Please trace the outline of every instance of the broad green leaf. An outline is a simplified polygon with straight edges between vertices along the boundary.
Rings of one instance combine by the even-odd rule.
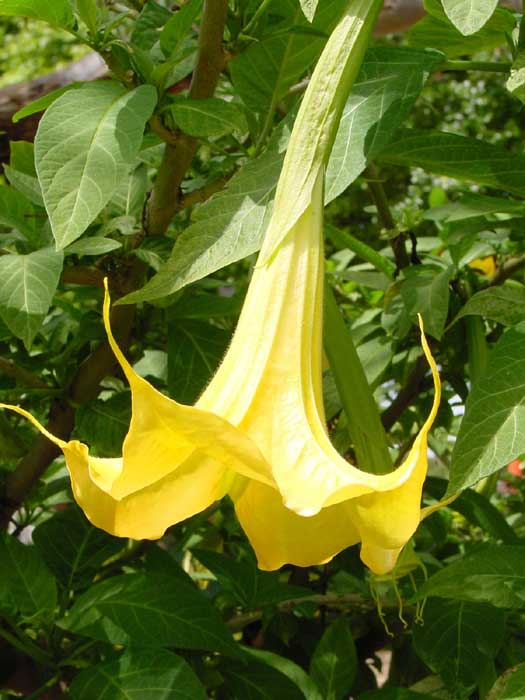
[[[168,109],[169,114],[181,131],[197,138],[216,138],[235,131],[243,133],[247,130],[246,118],[242,109],[238,104],[215,98],[196,100],[181,97],[171,102]]]
[[[287,118],[276,128],[265,151],[257,158],[247,163],[230,181],[227,187],[194,211],[191,224],[177,239],[171,258],[156,276],[142,289],[126,298],[126,302],[151,300],[165,296],[225,266],[254,253],[259,249],[271,215],[272,201],[291,130],[291,119]],[[327,172],[327,201],[331,200],[350,185],[364,169],[368,157],[359,149],[372,148],[375,142],[383,147],[394,135],[402,120],[408,113],[424,84],[431,61],[435,61],[435,54],[403,49],[374,49],[367,52],[363,65],[343,114],[340,127],[342,135],[337,136]],[[404,90],[398,87],[402,81]]]
[[[429,269],[420,266],[413,270],[411,275],[403,282],[401,289],[401,295],[409,315],[415,320],[418,313],[423,317],[425,331],[439,340],[442,336],[447,319],[449,302],[449,284],[454,271],[452,266],[438,271]]]
[[[12,187],[22,194],[33,204],[43,207],[44,205],[41,189],[37,178],[31,175],[18,171],[7,165],[3,165],[4,173]],[[31,224],[29,216],[26,222],[24,219],[24,224]],[[0,212],[0,217],[3,215]]]
[[[87,586],[97,573],[104,562],[123,548],[125,540],[113,537],[91,525],[80,509],[75,504],[66,510],[57,513],[36,528],[33,533],[32,537],[35,544],[49,568],[66,589],[73,590]]]
[[[189,320],[182,322],[170,322],[168,329],[168,385],[170,396],[183,403],[190,404],[196,400],[214,373],[225,353],[231,337],[231,333],[222,328],[197,320]]]
[[[368,50],[359,74],[344,110],[332,151],[326,175],[325,201],[331,201],[344,191],[361,173],[369,162],[392,140],[394,134],[406,118],[425,84],[428,77],[434,66],[444,59],[442,53],[397,47],[381,47]]]
[[[15,113],[12,118],[13,123],[16,123],[22,119],[33,114],[46,110],[50,105],[64,93],[82,86],[85,83],[75,82],[59,88],[48,93],[24,106]]]
[[[431,208],[425,212],[424,217],[426,219],[443,223],[449,223],[461,221],[467,219],[498,214],[515,214],[522,217],[525,213],[525,202],[499,197],[493,197],[472,193],[466,193],[460,197],[457,201],[447,203],[441,206]]]
[[[170,11],[158,3],[153,0],[148,0],[144,5],[139,15],[133,24],[133,30],[131,36],[131,44],[136,47],[145,51],[151,49],[160,38],[161,31],[165,24],[172,16]]]
[[[101,81],[84,85],[76,90],[64,94],[51,105],[40,122],[35,142],[35,158],[38,175],[57,247],[61,249],[78,238],[99,213],[117,189],[128,168],[137,156],[141,144],[145,123],[151,115],[156,101],[156,90],[151,86],[143,85],[129,92],[114,82]]]
[[[489,536],[506,544],[515,544],[518,540],[518,536],[502,514],[491,502],[488,498],[473,489],[466,489],[447,506],[462,515],[473,524],[483,529]],[[428,477],[425,481],[425,492],[431,494],[438,502],[445,492],[447,484],[445,480],[434,477]]]
[[[509,77],[506,84],[507,89],[522,102],[525,102],[525,54],[523,51],[519,51],[512,65]]]
[[[415,651],[432,670],[440,675],[454,697],[465,697],[477,684],[481,669],[495,657],[501,646],[504,636],[504,612],[486,604],[451,600],[453,601],[432,599],[428,601],[424,611],[424,624],[413,626],[413,642]]]
[[[4,611],[12,615],[17,610],[26,621],[49,621],[53,616],[57,600],[56,581],[43,561],[36,547],[22,544],[13,536],[0,533],[0,569],[2,573],[0,577],[0,608],[4,605],[4,601],[9,602],[9,607]]]
[[[486,700],[525,700],[525,663],[521,663],[516,666],[509,669],[498,679],[488,695]]]
[[[425,0],[425,6],[430,15],[415,24],[408,33],[408,41],[410,45],[419,48],[431,47],[442,51],[450,58],[474,54],[480,51],[489,49],[504,45],[515,26],[515,22],[512,13],[502,8],[497,9],[481,30],[472,35],[465,36],[451,24],[444,12],[440,2]],[[475,3],[480,0],[471,0]]]
[[[220,296],[217,294],[203,294],[197,295],[193,289],[191,294],[185,294],[180,297],[174,305],[170,307],[170,314],[172,318],[185,319],[209,320],[215,318],[235,317],[239,315],[243,302],[243,294],[237,294],[233,296]]]
[[[229,555],[221,554],[216,552],[199,549],[191,549],[194,556],[210,571],[214,574],[224,589],[229,590],[237,599],[242,605],[249,608],[252,607],[255,600],[257,589],[257,575],[255,563],[251,560],[238,561],[234,559]]]
[[[483,141],[449,133],[406,129],[399,132],[395,140],[377,155],[379,159],[388,163],[413,167],[420,167],[429,172],[475,183],[507,191],[518,196],[525,196],[525,157],[513,154],[496,145],[489,144]]]
[[[73,700],[94,700],[94,698],[108,700],[206,700],[207,695],[204,687],[186,661],[180,657],[166,650],[130,650],[119,657],[88,667],[75,676],[67,694]]]
[[[109,238],[95,236],[81,239],[71,244],[64,249],[64,254],[69,255],[73,254],[81,256],[92,256],[103,255],[123,247],[121,243]]]
[[[93,586],[77,600],[67,615],[60,623],[63,628],[80,635],[116,644],[159,648],[165,646],[189,649],[199,649],[222,652],[231,656],[240,656],[240,650],[214,607],[197,588],[172,575],[130,574],[115,577]]]
[[[35,177],[37,176],[34,158],[34,144],[31,142],[20,140],[18,141],[11,141],[9,145],[10,151],[10,165],[13,169]]]
[[[467,315],[477,315],[510,326],[516,325],[525,320],[525,288],[506,285],[491,287],[480,291],[470,297],[455,318],[454,322]]]
[[[313,22],[315,16],[315,12],[317,9],[317,5],[319,4],[319,0],[298,0],[301,4],[301,8],[306,18],[309,22]]]
[[[450,481],[448,493],[454,493],[474,484],[481,479],[500,469],[525,451],[525,323],[521,323],[503,334],[490,356],[487,370],[473,386],[466,403],[465,412],[453,451],[450,469]]]
[[[344,617],[340,617],[327,628],[315,649],[310,662],[310,675],[320,690],[324,700],[341,700],[347,697],[355,679],[358,667],[357,656],[354,642],[348,622]]]
[[[444,10],[448,18],[463,35],[468,36],[476,33],[486,24],[493,14],[498,4],[498,0],[442,0]]]
[[[303,12],[308,21],[311,22],[313,21],[315,15],[319,0],[299,0]]]
[[[113,395],[106,400],[98,399],[93,400],[79,407],[76,412],[75,427],[80,439],[90,445],[94,453],[106,457],[117,457],[122,455],[122,445],[129,428],[131,417],[131,398],[128,390]]]
[[[203,0],[189,0],[172,15],[165,25],[160,35],[160,45],[162,50],[166,56],[173,54],[178,50],[190,29],[192,25],[196,20],[201,10]]]
[[[75,0],[75,3],[78,14],[87,27],[89,31],[93,36],[96,34],[97,26],[98,7],[97,0]]]
[[[264,663],[248,659],[243,662],[228,662],[221,665],[221,671],[225,677],[228,690],[231,694],[232,700],[306,700],[299,687],[282,672]]]
[[[22,339],[26,347],[30,346],[47,313],[57,287],[63,264],[63,254],[49,247],[26,255],[11,254],[0,256],[0,316],[14,335]]]
[[[143,207],[146,193],[148,186],[148,176],[146,164],[141,164],[132,170],[121,182],[119,186],[112,196],[110,203],[110,208],[112,212],[118,215],[131,216],[139,216]]]
[[[450,564],[429,578],[418,590],[416,598],[420,599],[429,596],[476,602],[485,602],[499,608],[520,609],[525,608],[525,578],[523,574],[525,565],[525,547],[520,545],[489,544],[481,547],[467,556]]]
[[[0,224],[17,230],[25,236],[30,242],[35,240],[37,236],[36,220],[36,212],[32,202],[23,194],[10,187],[0,186]]]
[[[248,48],[229,63],[229,70],[236,92],[250,109],[261,114],[261,124],[270,123],[278,102],[283,98],[290,87],[300,79],[315,60],[321,51],[331,30],[340,16],[345,4],[344,0],[326,0],[320,7],[311,25],[306,21],[298,4],[291,19],[292,25],[286,22],[287,31],[276,32],[252,44]]]
[[[424,694],[407,689],[401,688],[382,688],[374,690],[367,691],[357,697],[357,700],[430,700],[430,695]]]
[[[256,649],[252,647],[246,647],[246,652],[255,658],[280,672],[289,678],[302,692],[306,700],[325,700],[314,682],[303,669],[303,668],[289,659],[269,651]]]
[[[73,13],[68,0],[2,0],[0,3],[0,15],[17,16],[22,16],[41,20],[58,27],[66,28],[72,26],[74,21]]]

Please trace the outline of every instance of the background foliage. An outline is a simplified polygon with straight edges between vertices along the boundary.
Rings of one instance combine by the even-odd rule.
[[[523,155],[524,35],[521,16],[490,1],[425,0],[426,16],[405,35],[374,39],[344,112],[327,175],[327,273],[379,406],[394,461],[401,461],[429,410],[433,387],[419,345],[415,317],[421,312],[442,374],[444,397],[430,440],[432,468],[425,489],[425,505],[462,489],[462,496],[424,521],[392,577],[374,578],[362,567],[355,546],[324,566],[267,573],[259,571],[227,500],[171,529],[159,543],[117,539],[91,527],[72,499],[66,468],[49,444],[16,416],[0,414],[0,475],[5,531],[0,537],[0,697],[97,699],[370,700],[516,700],[525,696],[524,490],[520,458],[525,457],[525,159]],[[176,400],[192,403],[206,384],[228,345],[265,227],[294,115],[308,76],[345,0],[240,0],[186,3],[0,0],[3,84],[26,78],[94,49],[110,69],[106,80],[73,85],[24,107],[15,120],[44,111],[34,142],[12,140],[0,187],[0,400],[23,404],[58,434],[87,442],[96,455],[118,456],[130,417],[129,391],[105,343],[100,314],[103,276],[130,303],[113,308],[113,326],[138,372]],[[330,369],[325,370],[325,405],[333,442],[341,453],[355,461],[345,409]],[[199,30],[210,21],[225,51],[198,43]],[[206,49],[213,61],[204,72],[198,66]],[[224,31],[215,14],[226,8]]]

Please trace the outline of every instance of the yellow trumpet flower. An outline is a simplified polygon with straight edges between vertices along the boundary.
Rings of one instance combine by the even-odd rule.
[[[212,381],[194,406],[184,406],[164,396],[134,372],[112,336],[109,320],[110,299],[106,289],[104,305],[104,321],[109,341],[132,391],[132,419],[120,459],[103,459],[90,456],[87,446],[75,440],[66,442],[49,434],[30,414],[18,407],[4,405],[29,419],[63,451],[71,477],[74,496],[92,522],[111,533],[134,538],[159,538],[168,527],[202,510],[228,492],[235,504],[237,515],[254,548],[261,568],[276,569],[288,562],[304,566],[324,562],[349,545],[362,542],[361,558],[376,574],[392,570],[399,553],[419,524],[421,492],[427,468],[427,435],[436,414],[440,395],[438,372],[422,331],[422,345],[434,376],[435,394],[433,408],[402,465],[390,474],[373,475],[348,463],[331,445],[325,423],[322,398],[322,309],[324,270],[323,237],[323,192],[324,168],[347,95],[357,72],[382,0],[352,0],[323,51],[298,114],[276,194],[274,211],[230,348]]]

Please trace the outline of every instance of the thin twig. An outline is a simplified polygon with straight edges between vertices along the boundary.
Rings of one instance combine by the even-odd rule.
[[[371,162],[365,170],[365,175],[370,192],[375,203],[380,223],[385,230],[389,232],[395,231],[396,225],[391,212],[383,185],[376,166]],[[409,266],[410,263],[405,244],[405,235],[401,233],[390,239],[390,244],[392,248],[396,262],[397,271]]]

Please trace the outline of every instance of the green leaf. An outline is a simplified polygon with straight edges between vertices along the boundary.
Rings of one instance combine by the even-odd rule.
[[[392,139],[399,127],[407,117],[415,101],[421,92],[432,69],[443,60],[443,54],[433,51],[426,51],[397,47],[382,47],[368,50],[359,74],[343,112],[326,173],[325,198],[327,203],[341,194],[362,172],[366,166]]]
[[[192,25],[196,20],[200,12],[203,0],[189,0],[172,15],[165,25],[160,35],[160,46],[165,55],[169,56],[175,53],[180,47]]]
[[[181,131],[197,138],[217,138],[235,131],[243,133],[247,130],[246,118],[241,107],[237,104],[216,98],[202,99],[198,100],[180,97],[170,103],[168,110],[169,114]]]
[[[245,651],[255,658],[280,672],[289,678],[302,692],[306,700],[325,700],[314,682],[303,669],[303,668],[289,659],[269,651],[256,649],[252,647],[246,647]]]
[[[495,286],[480,291],[470,297],[455,318],[454,322],[465,316],[476,315],[510,326],[515,325],[525,320],[525,287]]]
[[[512,13],[501,8],[496,10],[491,18],[480,31],[472,35],[465,36],[451,24],[444,12],[440,2],[436,0],[431,3],[425,0],[425,7],[432,15],[425,17],[411,28],[408,34],[408,41],[411,46],[421,48],[431,47],[443,51],[449,58],[470,55],[506,44],[507,36],[511,34],[515,26],[515,22]]]
[[[90,666],[76,675],[69,689],[68,696],[73,700],[91,700],[95,698],[107,700],[206,700],[207,695],[204,687],[186,661],[180,657],[166,650],[130,650],[117,658]]]
[[[37,178],[31,175],[18,171],[7,165],[3,165],[4,173],[12,187],[19,192],[33,204],[43,207],[44,205],[41,189]],[[22,225],[25,224],[31,226],[31,218],[23,218]],[[31,231],[31,236],[34,236],[34,222]],[[0,213],[0,217],[6,212]],[[20,230],[19,225],[15,226]],[[27,209],[27,204],[23,206]]]
[[[94,256],[103,255],[123,247],[121,243],[112,239],[98,236],[81,239],[71,244],[64,249],[64,254],[69,255],[73,254],[81,256]]]
[[[122,455],[122,446],[130,425],[131,415],[131,401],[130,392],[125,391],[114,394],[106,400],[96,399],[91,401],[77,409],[75,421],[75,426],[79,439],[89,444],[94,453],[106,457],[117,457]]]
[[[309,22],[312,22],[314,18],[318,4],[319,0],[300,0],[301,8],[305,16]]]
[[[136,47],[145,51],[151,49],[160,38],[161,29],[172,16],[171,12],[163,6],[152,0],[148,0],[144,5],[139,15],[133,24],[133,30],[131,36],[131,44]]]
[[[524,573],[525,547],[520,545],[486,544],[459,560],[452,563],[432,576],[418,590],[416,599],[421,599],[428,595],[458,600],[489,603],[497,608],[521,609],[525,607],[525,578]]]
[[[50,307],[61,274],[63,262],[63,254],[55,251],[50,247],[25,255],[9,254],[0,257],[0,316],[14,335],[22,339],[26,347],[30,346]]]
[[[66,92],[80,87],[85,84],[77,81],[70,84],[56,89],[25,105],[14,114],[12,118],[13,123],[16,123],[22,119],[33,114],[46,110],[53,102]]]
[[[468,36],[476,33],[487,23],[493,14],[498,4],[498,0],[442,0],[444,10],[448,18],[463,35]]]
[[[49,621],[53,616],[57,601],[57,592],[55,580],[44,563],[37,549],[33,546],[24,545],[12,536],[0,533],[0,569],[2,573],[0,580],[0,608],[5,601],[9,601],[9,607],[5,611],[11,615],[17,610],[26,621]]]
[[[504,190],[519,196],[525,196],[525,157],[509,153],[504,148],[471,138],[442,132],[404,129],[400,131],[395,141],[388,145],[378,156],[379,160],[396,165],[404,165],[412,167],[420,167],[429,172]]]
[[[242,605],[249,608],[252,607],[256,598],[257,588],[257,574],[255,564],[252,560],[237,561],[228,555],[218,553],[194,548],[192,552],[197,559],[210,571],[214,574],[224,589],[230,591]]]
[[[51,105],[40,122],[35,142],[35,158],[38,175],[57,247],[61,249],[78,238],[99,213],[117,189],[127,169],[137,156],[142,140],[145,123],[151,115],[156,101],[156,90],[151,86],[143,85],[129,92],[114,82],[101,81],[87,84],[72,92],[65,93]]]
[[[76,601],[69,613],[59,624],[65,629],[80,635],[115,644],[160,648],[164,646],[217,651],[233,656],[239,656],[241,652],[216,610],[198,589],[176,576],[150,574],[121,575],[94,585]]]
[[[486,700],[525,700],[525,663],[521,663],[516,666],[509,669],[498,679],[488,695]]]
[[[430,600],[425,607],[423,625],[413,626],[413,642],[415,651],[432,670],[440,675],[446,685],[455,697],[465,697],[477,684],[481,669],[496,656],[504,637],[504,612],[484,603],[472,603],[460,601]]]
[[[325,0],[311,23],[306,22],[299,6],[286,24],[287,31],[277,32],[251,44],[248,48],[229,63],[230,75],[237,94],[241,97],[249,109],[261,113],[261,124],[270,123],[277,105],[291,86],[299,80],[315,60],[321,51],[331,30],[340,16],[345,4],[344,0]]]
[[[75,0],[76,7],[78,14],[87,27],[91,35],[95,36],[97,28],[98,7],[97,0]]]
[[[36,528],[33,533],[32,538],[47,565],[64,587],[69,590],[75,590],[89,584],[104,562],[123,548],[125,540],[113,537],[91,525],[81,510],[74,505],[54,515]]]
[[[463,221],[470,218],[475,218],[497,214],[515,214],[519,216],[525,215],[525,202],[499,197],[493,197],[472,193],[462,195],[457,201],[447,203],[438,207],[431,208],[425,212],[424,218],[442,223],[449,223]]]
[[[515,544],[518,540],[518,536],[502,514],[485,496],[472,489],[466,489],[454,500],[447,506],[464,516],[470,522],[481,528],[491,537],[501,541],[506,544]],[[446,490],[446,481],[435,477],[428,477],[425,481],[425,491],[433,496],[438,501]]]
[[[310,675],[320,690],[324,700],[342,700],[347,697],[357,674],[357,656],[354,642],[348,621],[342,616],[328,627],[315,649],[310,662]]]
[[[113,212],[118,215],[131,216],[139,216],[143,207],[146,193],[148,186],[148,176],[146,164],[141,164],[132,170],[127,177],[123,178],[119,186],[112,196],[110,203],[110,207]]]
[[[72,26],[74,22],[74,18],[72,10],[68,0],[34,0],[3,0],[0,4],[0,15],[17,16],[22,16],[41,20],[49,23],[55,26],[65,28]]]
[[[20,140],[18,141],[10,141],[9,147],[10,149],[10,164],[13,169],[36,177],[36,171],[34,159],[34,144],[31,142]]]
[[[451,459],[449,493],[454,493],[474,484],[481,479],[500,469],[525,451],[525,322],[505,332],[490,355],[487,370],[473,386],[467,400],[465,410]]]
[[[16,229],[26,237],[31,242],[35,240],[37,236],[35,209],[31,201],[23,194],[10,187],[5,187],[0,185],[0,224]]]
[[[383,688],[379,689],[368,691],[358,696],[356,700],[430,700],[430,696],[426,694],[425,695],[411,690],[400,688]]]
[[[232,700],[305,700],[305,696],[294,682],[282,672],[264,663],[253,660],[247,660],[243,663],[228,662],[221,665],[221,671],[226,679],[228,691],[232,693]]]
[[[507,89],[522,102],[525,102],[525,54],[523,51],[519,51],[512,65],[509,77],[506,84]]]
[[[409,315],[415,320],[418,313],[423,317],[425,331],[439,340],[443,334],[448,313],[449,299],[449,284],[455,269],[451,266],[438,271],[427,269],[420,266],[413,269],[412,273],[403,283],[401,289],[401,295]]]
[[[222,328],[200,321],[189,320],[182,322],[173,322],[168,325],[168,385],[170,396],[183,403],[190,404],[194,402],[211,378],[225,353],[231,338],[231,333]]]
[[[126,297],[124,302],[150,301],[167,295],[225,266],[254,253],[259,249],[271,215],[272,202],[291,130],[291,118],[286,118],[274,131],[266,149],[259,157],[247,163],[229,182],[227,187],[194,211],[191,225],[178,237],[170,259],[155,277],[142,289]],[[337,135],[327,173],[327,202],[347,188],[364,169],[368,158],[359,149],[371,149],[375,153],[374,143],[384,146],[386,140],[393,137],[403,118],[407,115],[426,79],[430,65],[437,57],[432,53],[390,48],[372,50],[368,52],[341,120],[341,136]],[[398,88],[402,82],[404,89]]]

